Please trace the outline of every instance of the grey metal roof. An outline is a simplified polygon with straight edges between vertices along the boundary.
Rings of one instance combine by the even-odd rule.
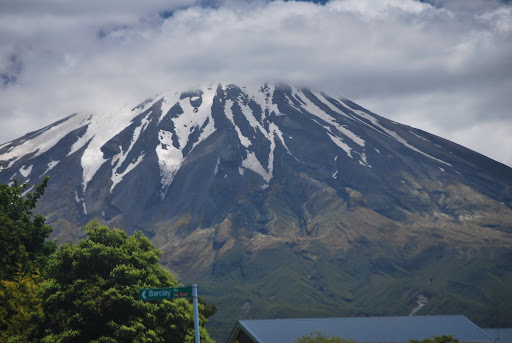
[[[396,343],[407,342],[411,339],[422,339],[434,336],[451,335],[463,342],[494,342],[493,338],[486,333],[463,315],[455,315],[451,316],[423,316],[401,317],[374,317],[350,318],[287,319],[261,320],[242,320],[238,322],[242,329],[259,343],[283,343],[292,342],[299,337],[315,332],[320,332],[326,336],[337,336],[347,339],[351,339],[361,342],[373,343],[392,342]]]
[[[488,329],[490,328],[485,328],[481,330],[483,330],[492,337],[496,339],[496,343],[512,343],[512,328],[496,328]]]

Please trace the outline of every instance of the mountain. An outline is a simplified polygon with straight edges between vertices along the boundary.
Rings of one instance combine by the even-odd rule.
[[[163,253],[161,261],[184,283],[199,283],[199,294],[220,307],[209,326],[213,336],[225,337],[237,319],[250,318],[433,314],[463,314],[482,326],[512,326],[512,169],[466,148],[426,132],[385,119],[344,98],[282,84],[267,84],[250,86],[214,85],[188,91],[170,92],[114,113],[72,115],[40,130],[0,146],[0,182],[7,183],[14,179],[32,185],[48,174],[52,179],[38,209],[55,229],[54,238],[64,242],[82,238],[80,227],[92,219],[133,232],[141,229]]]

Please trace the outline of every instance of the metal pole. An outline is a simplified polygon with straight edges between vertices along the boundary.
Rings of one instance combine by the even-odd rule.
[[[199,323],[198,312],[198,301],[197,284],[193,284],[192,287],[193,306],[194,316],[195,339],[195,343],[200,343]]]

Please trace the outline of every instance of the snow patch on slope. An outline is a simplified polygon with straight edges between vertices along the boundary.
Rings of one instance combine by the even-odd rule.
[[[220,164],[220,158],[218,158],[216,164],[214,171],[214,174],[217,175],[219,166]]]
[[[374,126],[370,125],[366,123],[366,125],[372,128],[377,131],[385,134],[412,150],[417,152],[429,158],[446,165],[451,166],[451,164],[439,159],[432,156],[409,144],[405,139],[400,136],[395,132],[386,128],[380,124],[376,118],[369,114],[363,111],[355,109],[351,107],[344,102],[343,101],[343,105],[350,109],[353,112],[365,119],[371,122]],[[379,130],[375,129],[376,126]]]
[[[160,130],[159,135],[159,139],[160,143],[156,149],[160,171],[162,191],[161,193],[162,200],[165,196],[168,188],[171,184],[184,159],[182,151],[173,146],[172,137],[172,133],[164,130]]]
[[[362,153],[360,153],[360,157],[359,164],[360,164],[367,167],[372,168],[372,166],[368,163],[367,158],[364,152]]]
[[[90,130],[88,130],[80,137],[79,137],[77,141],[71,146],[70,150],[66,156],[66,157],[71,155],[80,149],[87,144],[87,142],[94,137],[95,133]],[[87,125],[88,124],[90,123],[90,118],[89,116]]]
[[[269,126],[270,132],[277,135],[279,138],[281,142],[289,154],[293,156],[285,142],[282,131],[279,128],[275,123],[270,123]],[[291,136],[290,139],[293,139]]]
[[[172,107],[179,101],[180,94],[179,92],[175,92],[171,94],[168,94],[162,97],[161,110],[161,115],[160,115],[158,123],[160,123],[167,114]]]
[[[365,145],[365,141],[361,138],[343,126],[338,123],[334,118],[330,116],[324,111],[312,102],[302,93],[298,90],[294,88],[292,94],[303,102],[302,108],[314,115],[325,122],[331,125],[342,134],[363,148]]]
[[[332,125],[340,132],[360,146],[363,147],[365,146],[365,141],[361,138],[340,124],[334,119],[304,96],[304,97],[308,104],[306,110],[314,112],[309,112]],[[323,96],[317,92],[313,92],[313,93],[319,101],[325,104],[334,111],[343,115],[346,116],[343,112],[336,108],[325,99],[325,101],[322,101]]]
[[[275,85],[258,85],[246,87],[247,92],[256,103],[262,108],[263,116],[268,115],[281,115],[278,106],[273,102],[273,98],[275,90]]]
[[[329,133],[327,133],[331,140],[339,147],[346,152],[347,155],[351,158],[353,158],[351,154],[351,148],[338,137],[335,136],[328,132]],[[328,129],[327,126],[326,129]]]
[[[87,188],[87,186],[99,169],[107,160],[103,158],[103,153],[100,148],[107,143],[111,139],[131,124],[132,120],[144,110],[132,111],[125,106],[118,111],[113,113],[106,113],[99,115],[91,116],[91,121],[84,136],[91,137],[81,159],[81,165],[83,169],[82,183],[83,193]]]
[[[268,165],[266,171],[265,169],[254,153],[248,154],[247,158],[243,161],[243,166],[259,174],[267,183],[272,179],[275,156],[276,143],[275,138],[277,136],[289,154],[292,155],[283,137],[283,134],[277,125],[267,119],[265,111],[262,112],[262,120],[258,121],[255,116],[253,110],[239,98],[237,102],[240,107],[243,114],[253,129],[261,132],[270,143],[270,150],[268,158]],[[268,132],[265,128],[264,121],[267,121],[268,125]],[[228,117],[233,114],[231,113],[225,112]],[[232,100],[228,100],[227,102]]]
[[[70,132],[82,126],[81,123],[89,116],[84,114],[77,114],[68,117],[58,124],[53,126],[50,126],[41,130],[33,137],[14,147],[7,152],[0,155],[0,160],[5,161],[10,161],[8,165],[4,167],[6,169],[11,167],[21,158],[32,153],[36,157],[44,153],[53,147],[66,135]]]
[[[272,156],[275,146],[274,135],[278,134],[277,135],[284,146],[291,156],[291,153],[287,146],[283,137],[283,134],[279,128],[274,122],[268,121],[269,130],[267,131],[264,126],[263,121],[267,119],[264,113],[262,113],[262,122],[258,121],[255,116],[251,108],[245,104],[240,101],[238,103],[244,115],[248,121],[253,128],[258,130],[270,141],[271,145],[271,154]],[[269,163],[269,169],[271,168]]]
[[[176,134],[181,148],[184,148],[188,143],[191,132],[196,128],[201,128],[207,119],[213,123],[213,119],[211,116],[211,106],[213,102],[213,98],[215,94],[215,90],[212,88],[207,88],[202,94],[203,101],[200,107],[197,108],[192,106],[188,97],[179,101],[180,106],[184,113],[173,119]],[[214,130],[214,127],[210,126],[208,131],[201,137],[204,141]],[[201,142],[200,138],[199,142]]]
[[[324,94],[317,92],[312,92],[320,102],[321,102],[331,109],[332,111],[337,113],[349,119],[353,119],[352,117],[345,113],[335,106],[326,98]]]
[[[428,139],[417,134],[411,131],[408,132],[419,138],[425,141],[430,142],[430,140],[428,140]]]
[[[60,161],[53,160],[47,164],[47,169],[43,172],[41,176],[45,175],[47,173],[55,167]]]
[[[23,165],[19,170],[20,174],[24,177],[27,178],[30,174],[32,171],[33,165],[31,165],[25,168],[25,165]]]
[[[236,131],[237,132],[240,143],[246,148],[247,148],[252,144],[250,140],[242,134],[242,133],[239,127],[235,124],[233,113],[231,109],[234,103],[232,100],[227,100],[225,104],[224,112],[229,121],[231,122]]]
[[[31,187],[24,191],[21,195],[23,197],[25,196],[34,189],[34,185],[31,186]],[[29,179],[27,182],[28,184]]]
[[[81,205],[83,214],[86,215],[88,214],[87,208],[85,203],[84,199],[79,198],[78,193],[79,192],[75,191],[75,200],[76,204]]]
[[[271,173],[267,172],[265,169],[256,157],[254,153],[255,152],[247,152],[247,157],[243,160],[242,165],[244,167],[255,172],[261,176],[262,176],[264,180],[268,183],[271,179],[272,177]]]
[[[152,113],[152,110],[141,120],[141,125],[135,128],[130,145],[125,153],[123,151],[121,146],[120,148],[120,152],[112,158],[112,177],[111,175],[112,184],[110,190],[111,194],[113,190],[123,179],[123,177],[136,167],[143,159],[144,154],[142,154],[138,157],[136,161],[132,162],[127,166],[123,172],[118,173],[119,168],[123,165],[127,157],[140,137],[141,133],[145,131],[151,120],[149,118]]]
[[[122,181],[125,175],[126,175],[134,169],[141,163],[144,158],[144,154],[141,154],[137,159],[137,160],[129,164],[122,173],[117,173],[117,168],[114,172],[114,169],[113,171],[111,179],[112,181],[112,185],[110,190],[111,194],[116,185]]]
[[[206,87],[203,90],[201,105],[197,108],[192,106],[188,98],[181,99],[176,102],[182,108],[183,112],[180,116],[172,119],[174,125],[175,133],[164,130],[159,131],[159,144],[156,149],[161,178],[161,198],[164,198],[168,189],[172,183],[186,156],[183,155],[183,150],[189,141],[191,133],[197,129],[202,129],[198,139],[193,145],[189,153],[199,144],[209,137],[215,130],[215,125],[214,120],[211,114],[211,108],[216,91],[214,87]],[[178,141],[179,149],[173,145],[173,137],[175,134]]]

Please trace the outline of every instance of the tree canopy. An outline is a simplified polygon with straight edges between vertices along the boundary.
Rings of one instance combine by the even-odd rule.
[[[36,206],[37,201],[43,194],[48,183],[49,179],[45,178],[41,184],[34,187],[34,191],[30,192],[26,183],[19,185],[15,179],[11,185],[0,184],[0,342],[27,342],[27,333],[35,327],[33,316],[41,315],[41,302],[37,295],[41,278],[40,269],[44,267],[51,253],[55,252],[55,244],[47,240],[53,229],[45,224],[45,218],[41,216],[33,216],[32,211]]]
[[[34,185],[34,192],[29,192],[27,184],[18,185],[17,180],[13,181],[13,185],[0,184],[0,238],[0,252],[0,280],[12,280],[19,273],[32,273],[36,271],[43,265],[50,254],[55,251],[55,243],[46,240],[53,230],[50,226],[46,225],[44,216],[33,216],[32,211],[36,206],[37,201],[43,194],[50,178],[46,177],[40,185]]]
[[[83,227],[87,238],[76,245],[64,244],[53,256],[49,263],[47,274],[48,280],[42,286],[42,298],[43,314],[40,327],[45,328],[37,334],[42,342],[194,342],[193,308],[187,299],[164,300],[152,302],[145,302],[138,300],[138,292],[139,288],[170,287],[179,286],[175,278],[158,264],[160,253],[142,233],[138,232],[131,236],[118,229],[111,229],[96,222]],[[201,342],[211,342],[204,328],[207,321],[205,315],[212,315],[211,311],[200,303]]]

